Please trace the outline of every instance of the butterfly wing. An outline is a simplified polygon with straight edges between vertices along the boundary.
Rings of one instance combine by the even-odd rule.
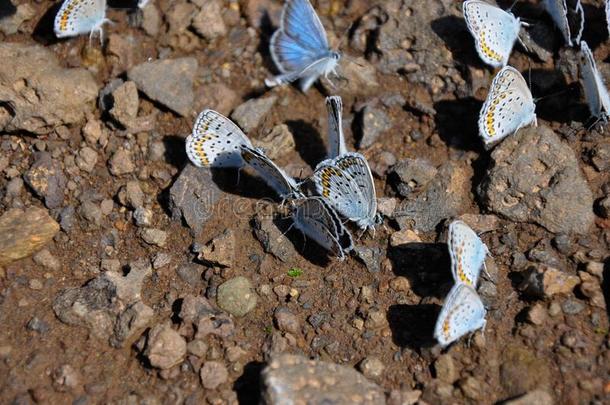
[[[568,20],[568,11],[567,7],[566,0],[544,0],[543,4],[545,8],[562,34],[567,45],[570,46],[572,45],[572,41],[570,33],[570,28]]]
[[[610,0],[606,0],[605,3],[605,9],[606,19],[608,32],[610,35]]]
[[[89,33],[93,31],[99,30],[102,25],[105,21],[106,9],[106,0],[65,0],[59,10],[55,17],[54,24],[54,31],[57,37],[60,38]]]
[[[497,7],[481,1],[475,0],[468,0],[463,3],[463,11],[468,28],[475,40],[476,49],[480,57],[485,63],[494,67],[498,67],[505,66],[507,63],[520,29],[520,22],[512,14],[508,13]]]
[[[476,288],[477,282],[488,251],[486,246],[481,240],[475,232],[462,221],[454,221],[449,225],[448,244],[449,252],[451,259],[452,274],[456,283],[463,283]]]
[[[295,42],[299,43],[301,47],[315,52],[328,51],[329,47],[326,36],[326,32],[318,16],[309,0],[288,0],[285,5],[282,14],[280,30],[284,32],[288,37],[292,38]]]
[[[214,110],[207,109],[200,113],[200,114],[195,122],[192,133],[186,139],[186,151],[188,156],[192,163],[199,167],[242,167],[244,162],[241,156],[241,147],[245,146],[252,147],[251,142],[239,127],[230,120]]]
[[[293,213],[293,218],[295,226],[307,236],[326,249],[342,259],[344,258],[344,248],[339,239],[339,234],[337,230],[337,218],[331,214],[331,209],[320,198],[307,198],[299,201]],[[349,233],[346,228],[342,231]],[[351,234],[349,238],[351,243]]]
[[[479,134],[486,146],[492,145],[526,125],[536,121],[535,106],[531,93],[525,80],[519,72],[510,66],[506,66],[495,76],[486,100],[482,107],[478,122]]]
[[[287,198],[291,196],[295,196],[302,195],[295,180],[289,176],[269,158],[265,154],[261,149],[242,146],[241,151],[241,155],[244,161],[254,168],[264,181],[275,191],[279,194],[281,198]]]
[[[342,125],[342,114],[343,106],[341,96],[332,96],[326,98],[326,105],[328,113],[329,150],[328,155],[328,159],[332,159],[347,153],[347,150]]]
[[[607,117],[610,110],[610,96],[606,87],[603,82],[601,75],[598,70],[591,51],[586,42],[582,40],[580,51],[580,73],[587,101],[591,114],[597,118]]]
[[[347,153],[335,159],[325,161],[319,164],[312,177],[316,191],[332,208],[345,217],[358,223],[361,228],[374,225],[376,211],[376,202],[374,186],[371,173],[365,158],[357,153]]]
[[[584,21],[585,19],[584,14],[584,10],[582,5],[581,0],[577,0],[576,5],[574,10],[569,10],[570,17],[569,20],[571,23],[570,28],[572,44],[576,45],[580,42],[584,28]]]
[[[459,283],[454,285],[447,297],[435,324],[434,336],[440,344],[444,347],[459,339],[460,337],[484,327],[486,322],[485,319],[486,311],[481,300],[472,286]]]

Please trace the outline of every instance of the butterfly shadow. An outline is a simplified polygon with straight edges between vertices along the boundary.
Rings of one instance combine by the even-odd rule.
[[[584,40],[589,46],[592,51],[596,49],[606,41],[608,33],[608,29],[605,10],[603,5],[599,7],[589,4],[582,3],[585,16],[585,26],[581,40]]]
[[[463,150],[481,152],[485,151],[483,145],[478,136],[478,119],[483,102],[471,97],[455,100],[445,100],[434,103],[434,107],[436,113],[434,117],[436,129],[441,139],[450,147]]]
[[[0,19],[2,19],[11,16],[15,14],[17,9],[15,5],[9,0],[0,0]]]
[[[260,388],[262,384],[261,374],[264,368],[265,364],[258,361],[251,361],[244,366],[242,375],[236,379],[233,385],[233,389],[237,395],[238,403],[241,405],[258,405],[261,401]]]
[[[530,86],[533,97],[538,98],[535,111],[538,118],[551,122],[568,123],[572,121],[581,121],[588,117],[582,115],[583,111],[583,106],[580,95],[580,86],[579,82],[568,84],[564,76],[559,70],[539,69],[534,69],[523,72],[524,77]]]
[[[58,2],[49,8],[40,19],[37,23],[33,31],[32,36],[35,41],[44,45],[53,45],[63,40],[58,38],[57,37],[54,32],[54,23],[55,17],[61,6],[63,2]]]
[[[392,335],[393,343],[402,348],[408,348],[417,351],[423,348],[429,348],[436,345],[433,335],[436,319],[441,308],[438,304],[422,304],[416,305],[398,304],[389,306],[387,314],[387,319]]]
[[[303,120],[292,120],[286,122],[286,123],[294,137],[295,144],[295,148],[301,157],[311,168],[315,168],[318,164],[326,158],[327,153],[325,145],[319,132],[309,123]]]
[[[492,69],[483,63],[476,52],[474,39],[468,30],[466,23],[464,19],[456,16],[444,16],[431,22],[431,27],[434,32],[440,39],[444,41],[447,47],[450,51],[454,60],[460,64],[474,67],[482,69]]]
[[[315,242],[294,226],[294,223],[289,216],[276,216],[273,220],[274,225],[276,226],[285,237],[287,243],[291,243],[295,251],[308,261],[317,266],[325,268],[329,265],[332,259],[329,252]]]
[[[394,273],[398,276],[403,276],[410,280],[412,290],[415,294],[421,297],[426,297],[430,296],[441,298],[445,296],[444,286],[451,284],[452,280],[450,268],[450,259],[446,243],[409,243],[392,248],[388,250],[388,257],[393,265]]]

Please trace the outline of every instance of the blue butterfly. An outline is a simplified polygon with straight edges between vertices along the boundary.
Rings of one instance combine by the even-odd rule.
[[[288,0],[283,9],[280,27],[273,35],[270,42],[270,52],[273,60],[281,74],[265,80],[266,86],[271,87],[291,82],[300,79],[300,87],[303,92],[307,91],[316,80],[323,74],[326,78],[331,72],[336,74],[335,70],[341,55],[337,52],[330,49],[324,28],[309,0]]]

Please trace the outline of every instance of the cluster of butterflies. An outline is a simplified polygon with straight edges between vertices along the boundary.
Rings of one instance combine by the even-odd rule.
[[[519,38],[519,33],[522,25],[527,26],[512,14],[486,2],[478,0],[468,0],[463,3],[463,13],[469,30],[474,38],[477,52],[482,61],[493,67],[503,67],[493,79],[490,90],[481,110],[478,122],[479,135],[488,149],[526,125],[537,124],[535,110],[535,101],[523,76],[515,69],[507,64],[514,45]],[[610,96],[598,70],[591,52],[586,42],[580,40],[584,27],[584,13],[580,0],[575,1],[570,7],[566,0],[544,0],[543,4],[564,37],[567,47],[580,45],[579,60],[579,70],[591,114],[598,120],[606,121],[610,113]],[[610,28],[610,1],[606,1],[606,9]]]
[[[216,111],[206,109],[198,116],[191,133],[186,140],[186,152],[191,162],[200,167],[225,168],[241,168],[247,164],[275,191],[282,200],[290,202],[291,214],[295,227],[342,260],[345,254],[353,249],[353,240],[351,234],[342,221],[341,217],[348,219],[364,230],[373,229],[381,221],[381,217],[377,212],[377,201],[372,173],[365,157],[358,153],[347,151],[342,128],[342,101],[340,97],[334,96],[326,98],[329,126],[329,149],[327,159],[318,164],[312,176],[300,182],[291,177],[268,157],[262,149],[254,147],[249,139],[237,125]]]
[[[470,227],[460,220],[452,222],[449,226],[447,243],[451,261],[451,269],[455,283],[446,298],[436,323],[434,331],[434,336],[441,346],[445,347],[465,335],[485,327],[486,322],[485,318],[486,310],[476,290],[477,283],[481,270],[485,268],[485,258],[489,251],[487,247]]]

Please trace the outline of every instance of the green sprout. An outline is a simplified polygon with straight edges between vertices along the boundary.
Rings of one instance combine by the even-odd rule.
[[[291,277],[295,278],[300,276],[303,274],[303,270],[299,268],[296,267],[289,269],[287,273],[289,277]]]

